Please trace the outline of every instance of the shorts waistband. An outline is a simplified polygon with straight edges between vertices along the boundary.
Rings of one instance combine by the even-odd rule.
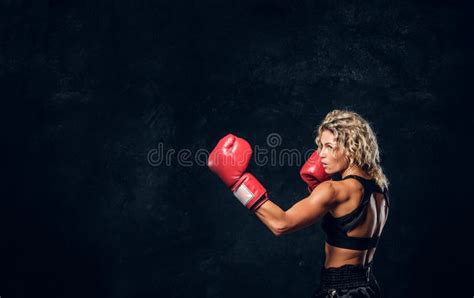
[[[342,289],[358,287],[365,286],[371,286],[375,281],[375,277],[373,274],[372,265],[371,263],[365,266],[359,265],[344,265],[340,267],[334,268],[322,268],[321,273],[321,288],[326,289]]]

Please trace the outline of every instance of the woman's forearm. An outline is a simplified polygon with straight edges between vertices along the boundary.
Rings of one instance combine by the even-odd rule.
[[[269,200],[259,207],[255,213],[260,220],[271,230],[274,235],[279,236],[285,233],[287,228],[286,215],[285,211],[281,209],[278,205]]]

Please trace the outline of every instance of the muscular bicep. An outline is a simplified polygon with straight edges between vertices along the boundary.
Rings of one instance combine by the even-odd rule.
[[[307,197],[298,202],[286,211],[287,232],[295,231],[302,228],[313,224],[321,219],[332,207],[336,201],[336,192],[332,182],[329,181],[319,184],[312,193]]]

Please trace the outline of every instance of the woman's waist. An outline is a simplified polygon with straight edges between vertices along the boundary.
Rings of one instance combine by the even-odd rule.
[[[375,277],[373,273],[372,263],[364,265],[360,264],[347,264],[337,267],[322,267],[321,272],[321,287],[324,289],[337,289],[358,287],[365,286],[370,286],[376,283]]]
[[[325,246],[325,268],[332,267],[339,267],[345,265],[359,265],[364,266],[372,260],[367,260],[367,256],[368,252],[367,250],[354,250],[336,247],[330,245],[326,243]]]

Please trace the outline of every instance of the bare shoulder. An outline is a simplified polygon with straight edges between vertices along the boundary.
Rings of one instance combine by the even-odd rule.
[[[353,179],[345,179],[347,180],[333,181],[329,181],[332,183],[332,187],[334,188],[335,199],[340,203],[348,201],[354,193],[362,193],[363,191],[363,186],[357,181]]]
[[[312,192],[309,197],[311,201],[318,204],[327,205],[332,205],[336,200],[336,190],[334,186],[333,181],[325,181],[317,185],[317,186]]]
[[[334,185],[334,181],[330,180],[320,183],[313,192],[316,191],[318,192],[316,193],[323,193],[327,195],[331,195],[334,196],[336,191]]]

